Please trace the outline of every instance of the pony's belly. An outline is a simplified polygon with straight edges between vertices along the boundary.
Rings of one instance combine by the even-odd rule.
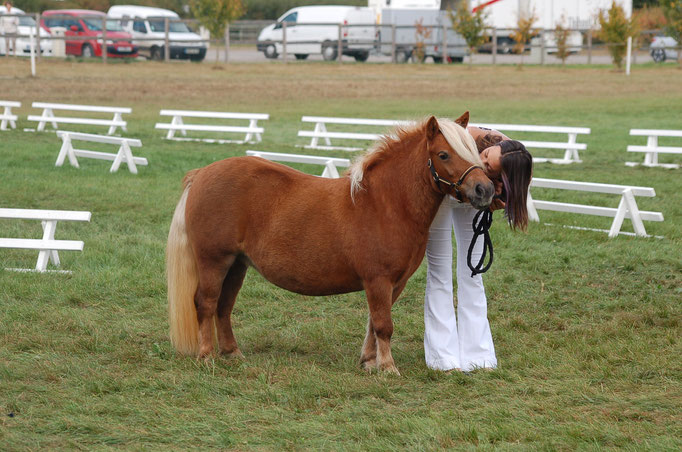
[[[301,265],[296,265],[281,267],[272,267],[268,265],[258,265],[249,258],[251,266],[272,284],[289,291],[305,295],[320,296],[354,292],[363,290],[362,281],[352,272],[326,269],[301,269]]]

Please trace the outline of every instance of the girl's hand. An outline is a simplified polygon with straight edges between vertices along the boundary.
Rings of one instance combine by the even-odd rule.
[[[490,210],[493,211],[505,208],[506,204],[500,199],[494,198],[489,207]]]

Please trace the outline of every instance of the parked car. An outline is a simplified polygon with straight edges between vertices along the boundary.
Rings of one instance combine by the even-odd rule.
[[[663,62],[667,59],[672,60],[677,60],[677,52],[678,44],[675,38],[663,36],[655,36],[650,46],[650,52],[652,57],[655,62]]]
[[[19,19],[18,34],[23,36],[16,38],[17,55],[30,55],[30,44],[29,35],[32,33],[35,38],[36,34],[36,23],[34,18],[30,16],[22,16],[26,12],[16,7],[11,7],[12,14],[21,15],[17,18]],[[40,52],[45,56],[51,56],[53,51],[52,40],[41,38],[49,38],[50,34],[42,28],[38,28],[41,37],[40,44]],[[6,54],[5,44],[5,39],[0,38],[0,54]],[[4,5],[0,5],[0,15],[5,14],[7,10]],[[38,41],[34,41],[36,46]]]
[[[334,61],[338,56],[339,24],[350,25],[342,30],[342,53],[362,62],[366,61],[370,52],[374,47],[376,36],[374,10],[364,7],[340,6],[302,6],[290,10],[283,14],[275,23],[264,28],[258,36],[257,49],[263,52],[266,58],[274,59],[283,52],[283,23],[286,22],[287,54],[294,54],[297,59],[305,59],[311,54],[322,54],[325,61]]]
[[[66,54],[87,57],[102,57],[103,20],[106,16],[104,12],[89,10],[47,10],[41,14],[41,26],[50,31],[57,26],[65,29],[65,48]],[[131,35],[123,31],[118,22],[114,20],[107,20],[106,25],[107,31],[106,40],[107,56],[112,57],[131,58],[137,56],[138,48],[133,44]],[[81,39],[68,39],[77,37]]]
[[[154,60],[160,60],[164,59],[165,40],[166,36],[165,29],[165,19],[169,18],[169,29],[168,36],[170,43],[170,59],[189,59],[193,61],[202,61],[205,57],[207,50],[207,46],[199,35],[191,31],[184,22],[180,22],[179,17],[175,12],[159,8],[128,5],[114,5],[108,11],[109,18],[119,18],[123,29],[131,33],[141,55]]]

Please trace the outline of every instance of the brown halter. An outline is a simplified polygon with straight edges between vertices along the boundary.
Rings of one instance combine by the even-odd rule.
[[[460,190],[461,186],[466,178],[473,170],[478,169],[484,171],[482,167],[477,165],[473,165],[468,168],[460,177],[457,182],[451,182],[440,177],[436,171],[432,163],[431,159],[428,159],[427,165],[429,168],[432,176],[438,187],[441,192],[443,191],[440,184],[442,183],[446,185],[451,189],[454,189],[455,193],[455,197],[458,201],[463,202],[462,198],[462,194]]]

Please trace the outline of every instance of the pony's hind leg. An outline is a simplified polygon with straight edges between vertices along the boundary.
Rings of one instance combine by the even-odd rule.
[[[217,312],[218,302],[228,270],[235,260],[235,256],[230,256],[221,262],[211,261],[199,261],[197,265],[199,276],[199,281],[194,300],[197,314],[197,319],[199,327],[199,358],[205,358],[213,351],[214,329],[214,319]]]
[[[367,330],[361,353],[360,363],[366,371],[370,371],[376,367],[377,346],[376,337],[372,323],[371,314],[368,317]]]
[[[236,299],[238,293],[241,287],[248,268],[247,264],[238,258],[235,261],[229,270],[224,280],[218,303],[217,322],[220,353],[235,357],[243,357],[233,333],[231,322],[231,315]]]
[[[376,363],[379,370],[399,375],[392,356],[390,342],[393,331],[393,325],[391,317],[391,309],[393,302],[393,286],[388,279],[378,279],[373,281],[365,282],[365,290],[367,296],[372,325],[376,339]]]

